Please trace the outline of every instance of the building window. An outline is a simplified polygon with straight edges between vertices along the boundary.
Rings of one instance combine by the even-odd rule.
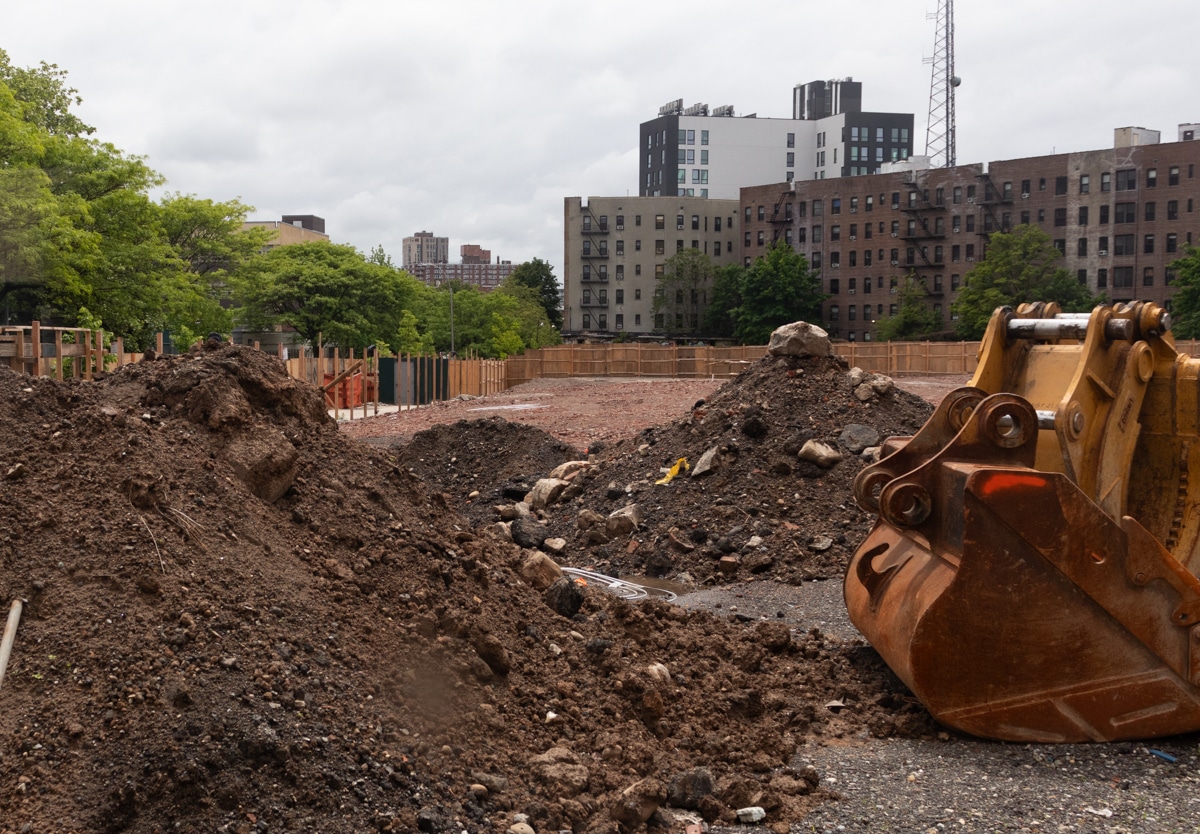
[[[822,226],[818,225],[813,226],[811,235],[812,243],[816,244],[822,242]]]
[[[1169,253],[1173,253],[1177,251],[1177,234],[1173,233],[1169,233],[1166,236],[1165,252]]]
[[[1123,191],[1136,190],[1137,186],[1137,174],[1136,169],[1123,169],[1116,171],[1116,191]]]
[[[1155,216],[1156,210],[1154,202],[1148,202],[1144,204],[1144,217],[1145,221],[1150,222],[1155,220]]]
[[[830,241],[840,241],[840,225],[832,225],[831,228]]]
[[[815,218],[823,215],[823,201],[819,199],[812,200],[812,216]]]
[[[1088,246],[1088,242],[1087,238],[1079,238],[1077,242],[1077,256],[1083,257],[1087,255]]]
[[[1111,191],[1111,185],[1112,173],[1106,172],[1101,174],[1101,185],[1100,189],[1102,193]]]
[[[642,264],[635,264],[634,268],[634,272],[635,276],[640,276],[642,272]],[[640,290],[639,293],[640,298]]]
[[[655,216],[655,230],[661,230],[665,229],[665,216],[660,214]]]
[[[634,241],[634,250],[640,252],[642,248],[640,239]]]
[[[685,221],[685,216],[680,213],[677,217],[677,221],[676,226],[677,230],[683,230]]]
[[[1154,286],[1154,267],[1150,266],[1144,267],[1143,276],[1143,287],[1149,287]]]
[[[616,240],[616,248],[615,250],[617,255],[624,255],[624,240]]]
[[[1152,234],[1146,234],[1144,237],[1144,245],[1143,250],[1144,254],[1153,254],[1155,250],[1155,236]]]
[[[786,157],[786,167],[791,168],[795,167],[795,152],[787,152]]]
[[[1086,174],[1082,174],[1080,177],[1079,188],[1079,194],[1088,194],[1090,191],[1090,176]]]
[[[624,280],[624,265],[618,264],[615,269],[616,277],[616,281],[620,281]]]
[[[1102,268],[1097,271],[1097,287],[1098,289],[1107,287],[1108,269]]]
[[[865,199],[865,211],[869,212],[873,211],[873,195],[868,195]]]
[[[1180,175],[1180,171],[1179,166],[1172,166],[1169,168],[1168,183],[1171,186],[1175,186],[1179,185]]]
[[[691,226],[692,230],[700,230],[700,219],[698,215],[693,215],[691,218]]]
[[[965,252],[966,260],[970,262],[975,260],[975,244],[965,244]]]
[[[1029,210],[1025,210],[1020,213],[1020,222],[1022,225],[1026,225],[1030,223],[1031,216]]]
[[[665,241],[662,239],[657,239],[655,242],[655,255],[665,255]]]
[[[1167,220],[1178,220],[1178,200],[1171,200],[1167,202]]]
[[[765,242],[765,233],[762,229],[757,232],[757,246],[760,247],[764,246]]]
[[[1063,195],[1067,194],[1068,180],[1068,176],[1061,176],[1056,177],[1055,192],[1056,195]]]
[[[831,198],[831,214],[836,215],[840,215],[841,211],[841,198]]]
[[[582,316],[582,328],[586,330],[591,328],[591,315],[585,312]],[[584,303],[588,303],[586,299]]]
[[[1100,210],[1099,223],[1102,225],[1108,224],[1110,219],[1110,205],[1100,205]]]
[[[1133,284],[1133,266],[1125,266],[1123,267],[1118,267],[1113,270],[1113,285],[1114,289],[1121,288],[1132,288]]]
[[[751,246],[752,236],[751,231],[746,231],[744,234],[744,246],[748,248]]]
[[[1114,254],[1117,256],[1127,256],[1136,254],[1135,250],[1136,246],[1135,241],[1135,235],[1131,234],[1124,234],[1114,236]]]
[[[830,268],[840,268],[840,252],[835,251],[830,254]]]
[[[1136,222],[1136,203],[1117,203],[1115,207],[1114,223],[1119,224],[1128,224]]]
[[[1107,255],[1109,247],[1109,238],[1106,236],[1101,236],[1098,240],[1098,249],[1100,255]]]
[[[681,239],[676,239],[676,252],[681,252],[684,248],[684,241]]]
[[[1065,208],[1056,208],[1054,211],[1054,226],[1059,227],[1067,225],[1067,209]]]
[[[709,130],[701,130],[701,145],[709,145]]]
[[[833,304],[835,305],[830,305],[829,310],[828,317],[829,315],[829,321],[834,322],[838,321],[840,316],[840,310],[839,305]]]
[[[591,257],[591,241],[587,240],[583,240],[583,247],[582,256],[585,258]]]
[[[1078,212],[1078,225],[1084,226],[1088,225],[1089,214],[1089,210],[1087,206],[1080,206]]]
[[[971,233],[975,231],[975,216],[972,214],[966,216],[966,232]]]
[[[1055,239],[1053,242],[1054,247],[1061,253],[1065,255],[1066,247],[1066,243],[1065,239]]]
[[[1153,167],[1146,170],[1146,188],[1152,188],[1157,186],[1157,171]]]
[[[624,304],[624,289],[615,289],[615,304]]]

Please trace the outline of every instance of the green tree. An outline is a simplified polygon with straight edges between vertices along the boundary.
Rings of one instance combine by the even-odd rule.
[[[1176,338],[1193,339],[1200,338],[1200,247],[1188,246],[1184,250],[1185,254],[1169,266],[1177,272],[1173,284],[1177,288],[1171,303],[1172,331]]]
[[[736,314],[742,303],[742,286],[747,270],[739,264],[729,264],[716,267],[709,299],[709,303],[704,312],[703,323],[704,330],[707,334],[717,337],[729,338],[734,336],[736,328]]]
[[[922,339],[942,330],[942,323],[940,317],[925,301],[927,293],[923,285],[911,274],[906,277],[900,295],[897,315],[884,317],[878,321],[876,328],[876,338],[880,341],[901,341]]]
[[[23,116],[24,120],[51,134],[71,136],[77,136],[94,133],[96,129],[84,123],[70,112],[71,107],[83,103],[78,91],[66,85],[67,72],[43,61],[37,69],[13,67],[6,51],[0,48],[0,80],[23,104]]]
[[[558,283],[553,273],[553,267],[545,261],[536,258],[516,266],[505,282],[515,282],[535,290],[545,313],[546,319],[556,330],[560,331],[563,325],[562,312],[562,298]]]
[[[402,311],[413,307],[420,291],[421,284],[408,275],[378,264],[371,263],[352,247],[320,241],[277,247],[249,263],[233,281],[237,321],[252,329],[264,329],[280,324],[292,326],[307,341],[314,344],[320,336],[327,343],[347,348],[363,348],[381,341],[391,343],[400,331]]]
[[[402,310],[397,336],[390,342],[396,354],[424,354],[433,352],[434,348],[432,335],[427,333],[423,334],[419,331],[417,318],[411,310]]]
[[[1103,296],[1093,296],[1085,285],[1069,274],[1061,265],[1063,254],[1055,247],[1046,233],[1034,226],[1020,225],[1010,233],[996,232],[991,235],[985,256],[964,278],[964,283],[952,308],[958,317],[957,333],[962,339],[980,339],[996,307],[1038,301],[1059,303],[1064,312],[1087,312],[1103,300]]]
[[[655,318],[662,317],[665,332],[678,335],[695,335],[700,332],[701,316],[706,304],[715,273],[715,268],[709,256],[698,249],[682,249],[665,261],[663,275],[657,278],[652,307]]]
[[[820,319],[821,305],[825,297],[818,274],[812,271],[805,257],[797,253],[788,244],[776,243],[746,271],[741,288],[741,304],[735,311],[735,336],[741,344],[767,344],[773,330],[782,325],[800,320],[815,322]]]

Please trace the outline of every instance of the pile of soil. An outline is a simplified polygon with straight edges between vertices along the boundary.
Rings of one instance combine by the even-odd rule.
[[[686,582],[728,582],[759,576],[795,583],[813,579],[840,579],[851,555],[876,519],[852,500],[854,478],[874,457],[870,449],[885,437],[914,434],[933,412],[931,404],[882,380],[854,373],[837,357],[765,356],[697,405],[688,417],[591,452],[591,464],[543,515],[550,536],[565,538],[568,546],[559,558],[566,564],[589,567],[614,576],[680,577]],[[498,430],[495,424],[465,421],[419,433],[400,450],[401,462],[446,494],[455,507],[478,523],[497,520],[497,506],[519,499],[570,452],[547,435]],[[642,517],[633,536],[607,537],[587,521],[636,503]],[[708,450],[717,450],[712,473],[694,477],[685,472],[662,486],[655,483],[682,457],[693,469]],[[810,439],[836,449],[843,457],[828,469],[797,456]],[[544,461],[542,468],[495,469],[512,448],[520,462]],[[866,400],[855,394],[876,381]],[[872,447],[861,447],[864,429]],[[853,438],[843,435],[852,426]]]
[[[537,831],[636,829],[645,815],[679,807],[706,819],[731,821],[736,807],[760,805],[778,830],[827,797],[816,771],[787,767],[797,744],[816,737],[934,733],[929,717],[867,648],[791,631],[771,619],[722,618],[657,602],[633,605],[562,579],[545,592],[520,577],[529,553],[452,511],[441,487],[430,489],[386,451],[341,436],[315,389],[290,379],[275,358],[225,345],[211,351],[128,367],[93,383],[33,379],[0,369],[0,598],[28,600],[0,697],[0,831],[502,831],[524,819]],[[735,438],[750,406],[787,407],[748,378],[710,405],[713,420],[653,433],[655,461],[699,451],[712,438]],[[614,447],[607,467],[645,476],[646,462],[631,445]],[[705,495],[686,480],[664,496]],[[773,442],[771,431],[739,447],[758,450]]]

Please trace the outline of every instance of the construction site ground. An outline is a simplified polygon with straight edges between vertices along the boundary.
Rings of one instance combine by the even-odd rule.
[[[316,391],[288,378],[276,359],[227,345],[197,354],[131,366],[94,383],[62,383],[0,373],[0,597],[28,600],[0,698],[0,831],[355,831],[675,831],[736,828],[738,808],[761,807],[756,829],[800,831],[1200,831],[1197,736],[1112,745],[1011,745],[973,740],[940,728],[852,628],[841,604],[841,571],[873,520],[854,505],[850,488],[873,438],[915,432],[937,398],[965,379],[901,380],[898,388],[827,358],[765,358],[731,381],[539,380],[498,395],[337,424]],[[597,586],[555,579],[546,552],[559,563],[672,590],[676,601],[625,602]],[[533,519],[515,512],[514,505],[557,465],[582,458],[591,462]],[[824,468],[797,456],[808,439],[839,449],[841,460]],[[613,531],[602,521],[635,504],[637,527]],[[704,458],[710,470],[657,484],[682,458],[695,468]]]

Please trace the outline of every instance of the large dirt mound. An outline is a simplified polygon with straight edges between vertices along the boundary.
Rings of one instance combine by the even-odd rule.
[[[673,787],[669,803],[729,821],[736,806],[763,805],[774,823],[794,820],[824,795],[817,774],[786,768],[797,743],[813,735],[929,732],[928,716],[865,648],[841,646],[817,633],[795,635],[773,621],[737,622],[656,602],[636,606],[560,581],[548,595],[519,577],[529,551],[479,533],[389,455],[339,436],[314,389],[290,380],[276,359],[231,345],[211,352],[131,366],[95,383],[63,383],[0,373],[0,598],[29,600],[0,698],[0,831],[494,831],[525,813],[536,830],[614,830],[617,818],[630,828]],[[655,433],[658,461],[674,453],[688,429]],[[639,461],[628,448],[611,461]]]
[[[611,575],[689,576],[695,582],[726,581],[764,575],[786,581],[840,578],[852,553],[875,519],[858,508],[851,497],[854,478],[869,461],[869,449],[887,437],[917,432],[933,410],[925,400],[889,385],[891,381],[853,371],[835,357],[765,357],[698,404],[687,418],[653,428],[594,453],[591,465],[542,514],[550,535],[565,538],[568,544],[560,559],[566,564],[591,567]],[[495,505],[516,498],[552,468],[526,469],[522,477],[486,479],[495,460],[504,456],[507,438],[490,426],[465,422],[442,428],[435,447],[413,441],[404,459],[421,456],[421,475],[451,496],[457,507],[478,519],[495,518]],[[639,528],[631,534],[608,535],[596,519],[633,504],[640,510]],[[817,441],[841,454],[840,460],[827,468],[799,457],[807,441]],[[692,468],[662,486],[655,483],[682,457]],[[521,447],[523,460],[557,461],[553,455],[530,453],[528,437]],[[690,475],[708,452],[713,458],[708,475]],[[559,445],[546,434],[541,441],[547,451]]]

